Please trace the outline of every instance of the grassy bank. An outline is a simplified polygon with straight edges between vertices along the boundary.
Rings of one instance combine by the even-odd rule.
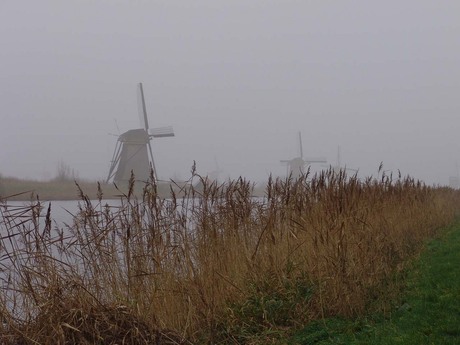
[[[420,257],[416,259],[404,280],[402,293],[393,302],[393,310],[385,315],[381,313],[371,315],[353,320],[338,319],[334,318],[314,322],[290,339],[289,344],[379,344],[383,345],[398,344],[460,344],[460,222],[457,221],[453,226],[447,228],[443,236],[429,242]]]
[[[342,172],[326,171],[312,178],[304,176],[298,180],[268,180],[264,198],[253,199],[253,185],[243,178],[220,185],[203,181],[199,189],[189,186],[180,191],[180,198],[173,192],[168,199],[159,198],[158,185],[148,184],[137,199],[129,190],[121,200],[121,206],[109,207],[100,199],[95,204],[81,191],[81,208],[67,229],[53,228],[50,214],[38,203],[19,209],[1,207],[1,260],[3,296],[0,302],[3,342],[7,344],[111,344],[123,338],[126,344],[178,343],[231,344],[260,344],[275,343],[294,330],[321,319],[355,317],[364,314],[397,287],[392,277],[403,271],[406,264],[439,229],[452,222],[458,211],[459,193],[451,189],[429,187],[409,177],[394,179],[390,176],[361,181]]]

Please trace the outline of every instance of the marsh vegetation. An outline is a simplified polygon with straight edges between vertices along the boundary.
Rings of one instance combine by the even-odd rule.
[[[253,198],[253,183],[242,178],[220,184],[201,178],[200,189],[185,184],[178,193],[172,188],[169,198],[159,198],[156,183],[146,184],[140,197],[135,197],[131,188],[120,197],[120,205],[114,208],[103,203],[104,190],[98,186],[95,203],[80,189],[80,208],[66,228],[53,226],[51,208],[37,200],[27,206],[11,208],[5,200],[0,208],[0,268],[2,295],[0,303],[0,341],[5,344],[113,344],[122,340],[124,344],[187,344],[191,343],[236,344],[270,343],[311,321],[331,316],[357,316],[371,308],[385,308],[383,301],[392,288],[392,278],[420,248],[421,244],[454,219],[460,200],[458,192],[448,188],[426,186],[410,177],[380,176],[361,180],[342,171],[328,170],[314,176],[303,175],[298,179],[269,179],[264,197]]]

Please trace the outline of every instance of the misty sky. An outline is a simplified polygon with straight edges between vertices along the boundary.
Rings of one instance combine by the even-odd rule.
[[[34,1],[0,0],[0,174],[44,180],[55,176],[59,160],[76,170],[80,178],[106,179],[118,133],[139,127],[136,90],[137,83],[143,82],[150,127],[173,125],[177,137],[157,139],[152,141],[159,177],[188,178],[194,159],[200,172],[204,174],[220,168],[221,178],[245,176],[254,181],[265,181],[270,172],[283,177],[287,169],[279,161],[298,156],[297,133],[302,132],[305,157],[323,156],[335,165],[338,145],[342,151],[342,163],[359,170],[360,176],[376,175],[381,160],[385,169],[400,171],[430,183],[447,184],[449,176],[456,174],[456,163],[460,161],[460,1],[412,0],[408,1],[250,0],[145,1],[87,0],[76,1],[48,0]]]

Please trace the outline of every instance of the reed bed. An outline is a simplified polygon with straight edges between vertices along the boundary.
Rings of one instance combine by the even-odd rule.
[[[242,178],[220,184],[198,176],[200,187],[176,186],[168,199],[159,198],[157,185],[153,182],[146,184],[141,197],[134,197],[132,181],[130,190],[121,197],[119,207],[104,205],[102,188],[98,189],[96,201],[91,201],[80,188],[80,207],[71,224],[61,227],[52,222],[52,206],[35,200],[28,207],[10,208],[5,200],[0,207],[0,272],[2,293],[0,303],[0,343],[5,344],[234,344],[269,343],[285,332],[301,326],[311,320],[333,315],[350,316],[362,314],[391,290],[392,278],[437,230],[453,221],[459,210],[460,193],[448,188],[430,187],[410,177],[381,176],[362,181],[341,171],[328,170],[312,177],[307,174],[298,179],[269,179],[264,197],[253,197],[254,185]]]

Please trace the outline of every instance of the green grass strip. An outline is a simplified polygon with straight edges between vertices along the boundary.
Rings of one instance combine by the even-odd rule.
[[[387,344],[460,344],[460,223],[456,223],[446,231],[445,235],[428,243],[426,248],[414,265],[413,269],[408,274],[402,305],[392,313],[391,318],[385,319],[378,314],[357,320],[330,319],[313,322],[291,339],[287,344]]]

